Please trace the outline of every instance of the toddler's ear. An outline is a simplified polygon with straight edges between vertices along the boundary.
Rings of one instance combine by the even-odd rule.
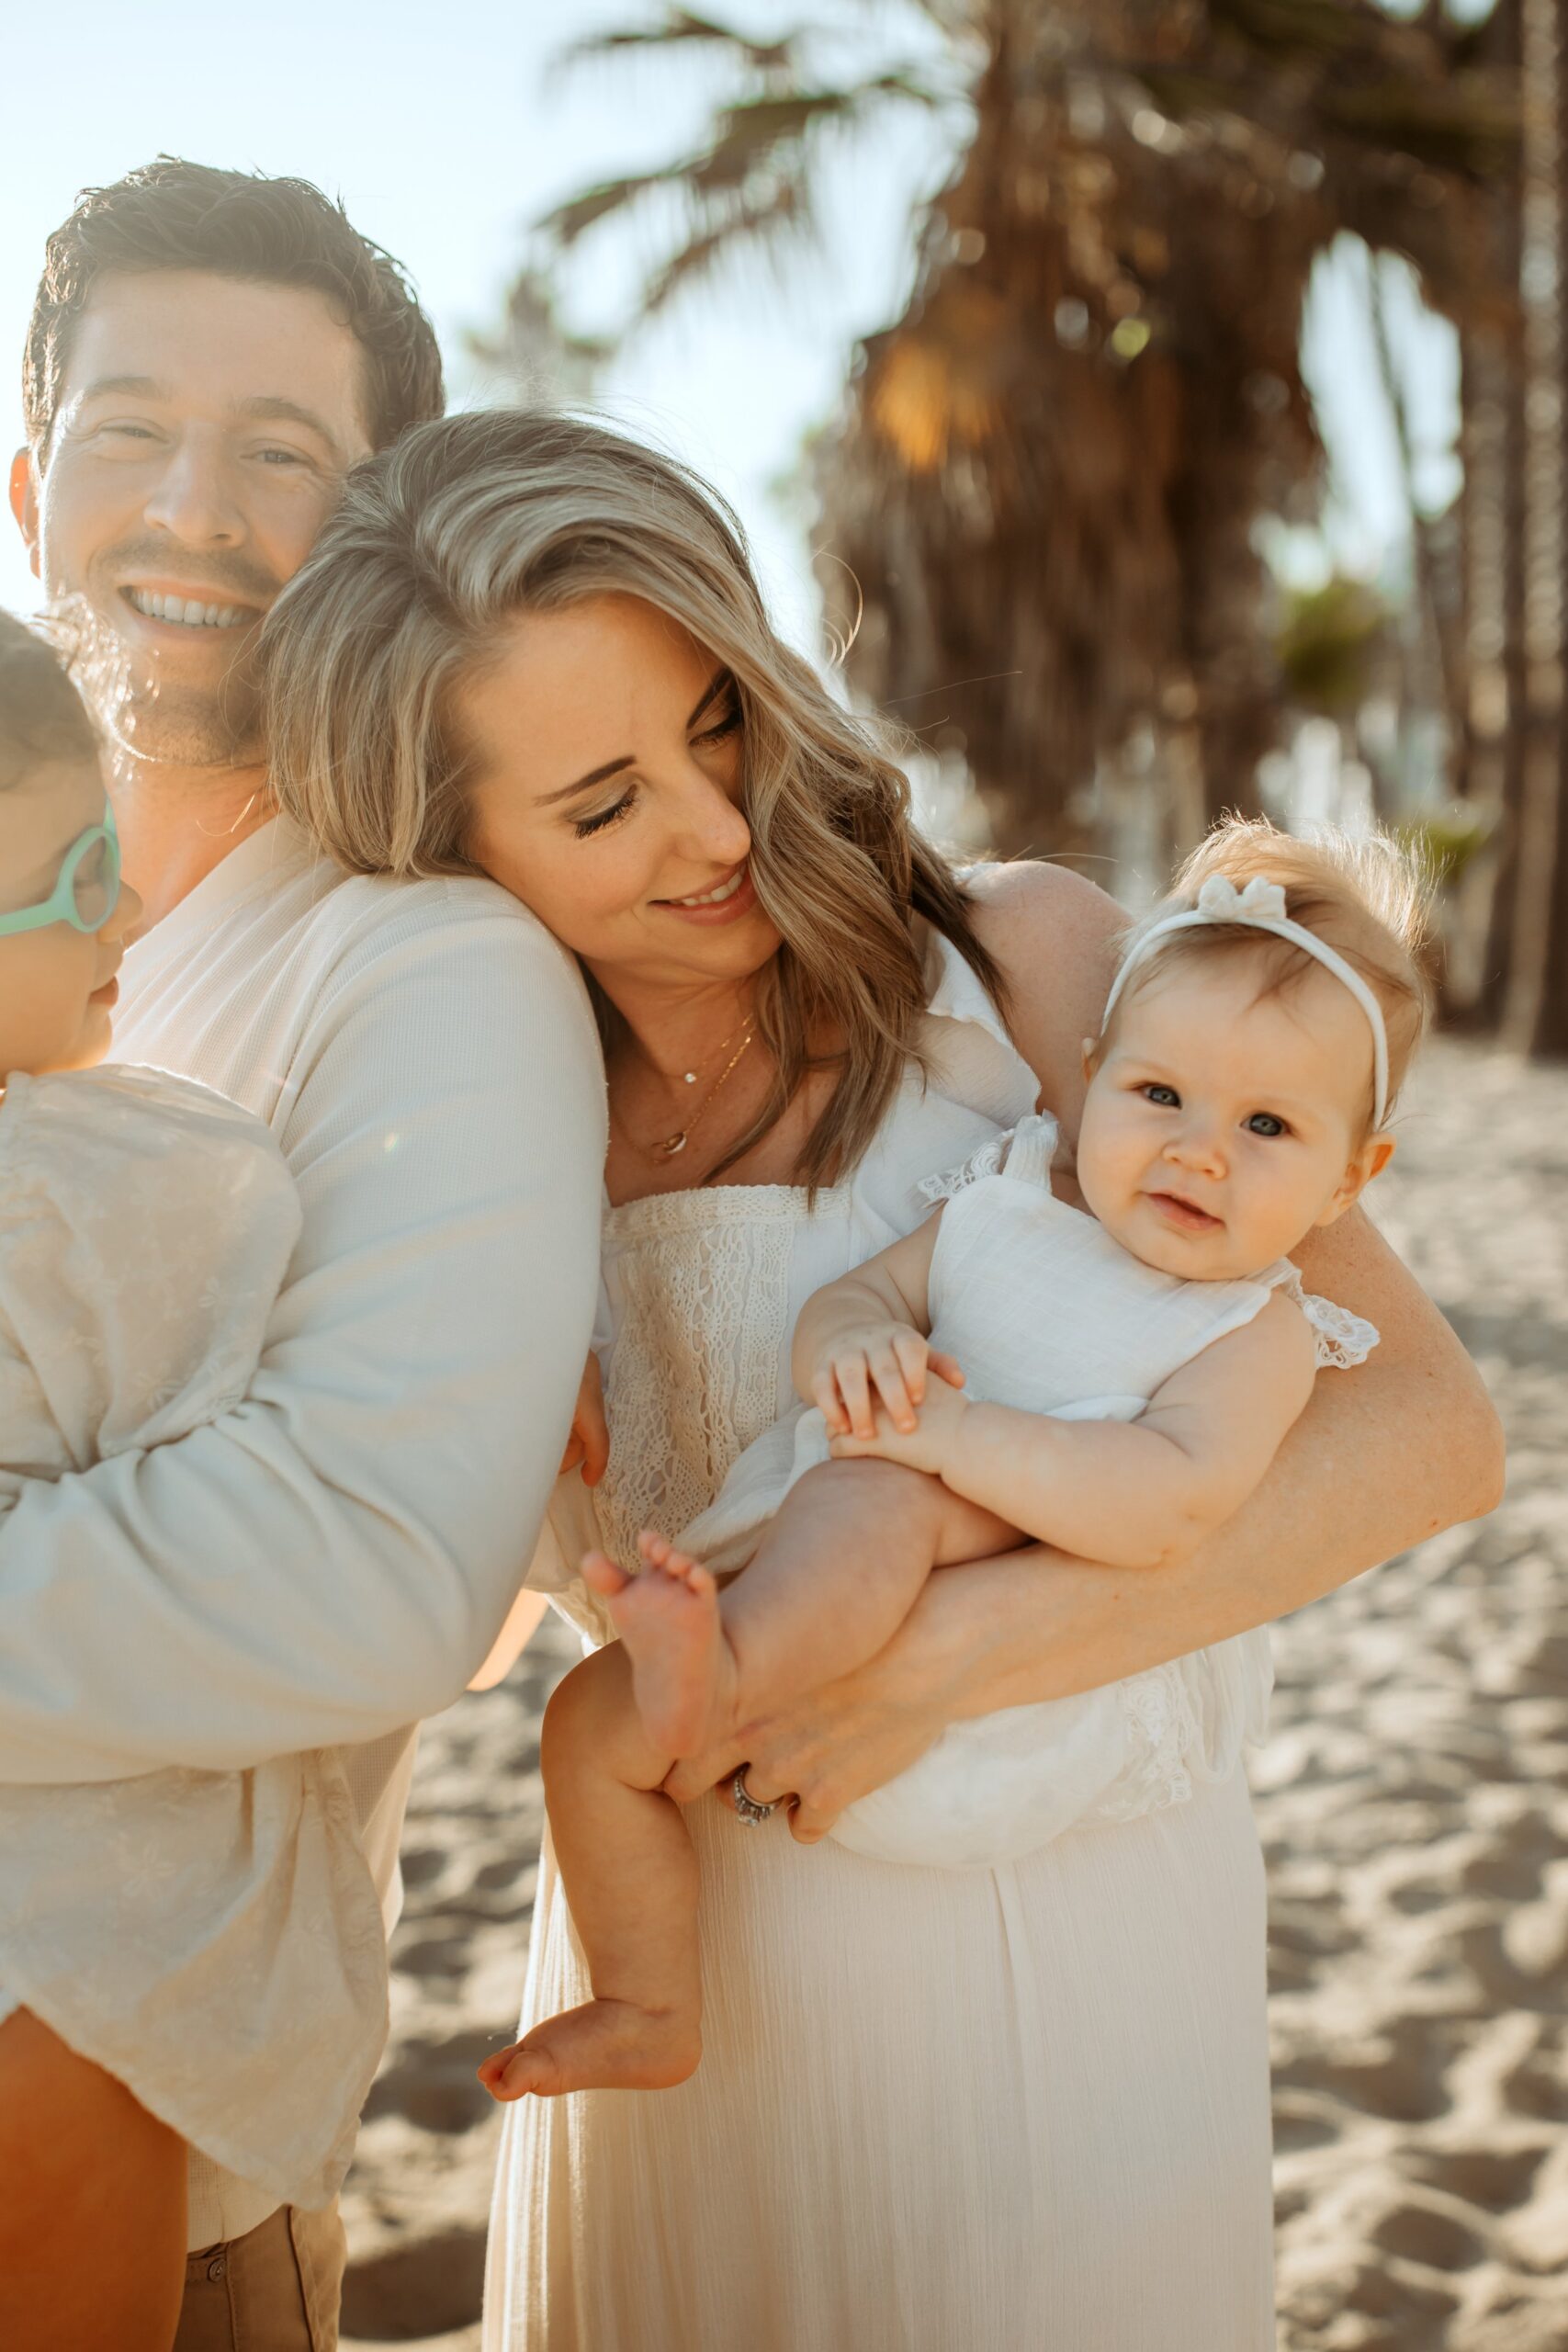
[[[1386,1168],[1395,1150],[1395,1137],[1386,1133],[1380,1133],[1369,1138],[1348,1166],[1344,1179],[1314,1222],[1318,1226],[1326,1227],[1336,1221],[1357,1202],[1368,1184]]]

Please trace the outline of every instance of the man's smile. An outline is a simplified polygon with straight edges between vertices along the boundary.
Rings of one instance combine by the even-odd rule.
[[[186,628],[223,630],[244,627],[260,617],[254,606],[205,598],[198,594],[175,589],[165,591],[128,584],[118,591],[123,600],[142,618],[161,624]]]

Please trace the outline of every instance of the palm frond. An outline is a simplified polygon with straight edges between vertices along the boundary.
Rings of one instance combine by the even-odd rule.
[[[692,234],[644,287],[638,308],[639,318],[651,319],[675,297],[714,273],[725,261],[745,250],[773,254],[786,238],[808,236],[813,228],[808,184],[804,174],[781,181],[761,198],[743,198]]]
[[[654,189],[683,178],[691,169],[690,164],[678,164],[654,171],[602,182],[564,201],[535,223],[539,232],[563,252],[601,221],[626,209]]]
[[[555,61],[558,67],[567,67],[636,51],[686,50],[701,47],[726,51],[752,72],[771,76],[791,72],[810,27],[797,27],[769,42],[750,38],[733,27],[682,8],[670,8],[661,22],[649,27],[612,29],[587,34],[563,47]]]
[[[682,190],[697,208],[688,259],[684,247],[666,263],[638,305],[639,315],[649,315],[684,284],[704,275],[721,252],[784,226],[798,229],[809,213],[801,179],[805,148],[818,130],[830,123],[852,128],[876,104],[898,101],[935,105],[941,100],[909,74],[899,70],[861,84],[759,96],[736,101],[717,113],[711,145],[656,170],[601,183],[559,204],[536,224],[546,239],[563,253],[601,222],[631,208],[657,189]]]

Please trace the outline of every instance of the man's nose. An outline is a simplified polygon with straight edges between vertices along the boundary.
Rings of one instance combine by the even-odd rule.
[[[188,434],[176,445],[146,501],[147,521],[188,547],[233,546],[244,537],[245,526],[224,454],[202,436]]]

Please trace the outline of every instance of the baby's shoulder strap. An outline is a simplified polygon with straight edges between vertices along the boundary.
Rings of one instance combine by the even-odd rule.
[[[1045,1113],[1027,1115],[1015,1127],[993,1136],[959,1166],[921,1180],[917,1189],[923,1199],[933,1205],[947,1202],[982,1179],[1003,1175],[1048,1192],[1059,1133],[1056,1121]]]

